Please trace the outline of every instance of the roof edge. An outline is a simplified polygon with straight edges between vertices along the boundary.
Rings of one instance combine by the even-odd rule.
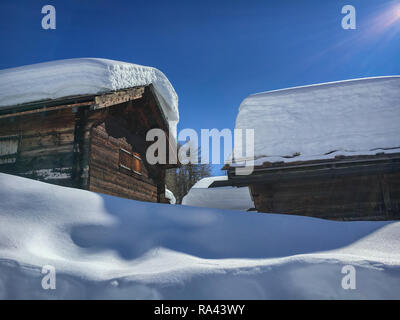
[[[40,100],[29,102],[13,105],[2,107],[0,107],[0,115],[8,114],[13,113],[29,110],[39,109],[58,106],[69,104],[83,103],[87,102],[89,104],[95,104],[95,98],[117,93],[131,90],[133,89],[150,87],[152,84],[140,86],[133,87],[116,90],[100,92],[95,94],[86,94],[80,95],[68,96],[52,99]]]
[[[400,79],[400,75],[389,75],[387,76],[382,76],[370,77],[358,78],[343,80],[327,82],[315,84],[291,87],[266,91],[261,92],[252,94],[246,97],[246,99],[252,97],[260,95],[278,93],[298,90],[301,89],[313,88],[338,84],[345,84],[361,82],[365,81],[380,80],[396,79]]]

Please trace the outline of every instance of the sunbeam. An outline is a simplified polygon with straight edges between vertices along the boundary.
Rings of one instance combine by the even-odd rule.
[[[378,15],[374,21],[373,25],[372,25],[375,32],[379,33],[384,32],[393,27],[395,27],[395,33],[399,32],[400,30],[400,4],[396,3],[396,4],[390,6],[384,11],[379,15]],[[398,23],[398,25],[397,26],[394,24]]]

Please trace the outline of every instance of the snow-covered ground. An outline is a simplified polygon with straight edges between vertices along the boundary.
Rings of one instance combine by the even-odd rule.
[[[73,59],[61,60],[0,70],[0,107],[8,107],[25,103],[71,96],[104,93],[139,86],[153,84],[165,116],[168,121],[175,135],[177,122],[179,121],[178,102],[178,97],[172,85],[163,73],[155,68],[112,60],[93,58],[79,58]]]
[[[331,159],[338,155],[374,155],[382,152],[387,153],[400,152],[400,76],[358,79],[279,90],[250,95],[241,103],[236,121],[236,129],[254,129],[255,143],[255,165],[260,165],[265,162],[281,162],[302,161],[322,159]]]
[[[275,298],[292,299],[315,298],[341,299],[352,298],[400,298],[400,222],[336,222],[298,216],[253,213],[140,202],[61,187],[0,173],[0,298],[74,298],[91,299],[108,298],[220,299],[242,298],[266,299]],[[56,290],[43,290],[41,284],[42,278],[41,269],[45,264],[56,267]],[[356,290],[344,290],[341,285],[343,277],[342,267],[350,263],[356,268]]]
[[[215,181],[220,181],[227,180],[227,176],[217,176],[213,177],[204,178],[197,182],[189,191],[187,195],[183,198],[182,203],[184,205],[200,207],[235,210],[246,211],[255,207],[250,194],[249,187],[243,187],[239,188],[233,187],[228,187],[208,188]]]

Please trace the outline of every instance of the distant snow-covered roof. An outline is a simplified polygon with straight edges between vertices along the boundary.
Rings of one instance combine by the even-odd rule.
[[[203,178],[194,184],[192,188],[209,188],[209,187],[213,182],[218,181],[227,181],[229,177],[225,176],[212,176],[214,177],[209,177]]]
[[[166,188],[165,189],[165,195],[166,199],[168,199],[171,205],[172,204],[176,204],[176,199],[172,191]]]
[[[155,68],[112,60],[91,58],[79,58],[42,63],[8,69],[0,70],[0,107],[8,107],[38,101],[61,98],[70,96],[92,94],[99,94],[139,86],[153,84],[157,96],[166,118],[170,122],[170,127],[176,130],[176,125],[179,120],[178,103],[178,97],[172,85],[163,73]]]
[[[236,129],[255,129],[255,164],[259,165],[265,162],[286,162],[333,158],[337,155],[348,155],[375,154],[379,152],[400,152],[400,76],[390,76],[342,81],[266,92],[252,95],[248,97],[241,103],[236,121]]]
[[[239,188],[233,187],[226,187],[208,188],[214,181],[223,181],[227,180],[228,176],[217,176],[215,177],[210,177],[204,178],[197,182],[189,191],[187,195],[183,198],[182,203],[184,205],[202,207],[222,209],[246,211],[255,207],[250,194],[249,187],[243,187]]]

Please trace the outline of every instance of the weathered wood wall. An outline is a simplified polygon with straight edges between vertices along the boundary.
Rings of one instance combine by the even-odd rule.
[[[165,168],[159,165],[151,166],[146,162],[146,151],[148,144],[145,139],[148,129],[159,128],[166,130],[160,111],[156,111],[156,101],[150,89],[146,88],[141,98],[121,103],[90,113],[86,125],[91,128],[90,135],[90,148],[88,190],[142,201],[161,202],[167,202],[165,195]],[[120,165],[120,155],[121,149],[137,155],[142,159],[140,173],[127,170]]]
[[[133,140],[129,131],[119,137],[118,133],[113,135],[113,131],[108,126],[112,123],[118,121],[112,118],[108,118],[107,121],[93,128],[91,133],[90,156],[89,190],[132,199],[155,202],[158,202],[158,196],[157,183],[156,179],[150,177],[146,166],[142,166],[141,174],[129,171],[120,166],[120,152],[121,148],[130,152],[135,152],[135,146],[127,142]],[[145,154],[140,154],[141,158],[145,160]],[[119,128],[120,132],[125,130]]]
[[[40,113],[31,114],[21,117],[12,117],[0,119],[0,137],[4,137],[12,135],[18,136],[19,141],[15,163],[4,163],[0,164],[0,171],[25,177],[65,186],[74,186],[71,179],[73,168],[75,119],[76,115],[70,108],[62,110]]]
[[[167,132],[167,127],[160,110],[158,108],[156,99],[150,87],[131,88],[125,92],[107,94],[84,103],[79,103],[75,109],[72,105],[60,106],[56,109],[47,107],[49,111],[37,110],[25,112],[19,116],[9,114],[0,116],[0,172],[8,173],[64,186],[79,188],[132,199],[155,202],[167,202],[165,195],[165,168],[159,165],[149,166],[146,162],[145,152],[148,145],[145,140],[147,130],[154,128],[160,128]],[[135,154],[142,159],[139,172],[125,169],[120,164],[120,153],[121,149]]]
[[[385,220],[400,219],[400,172],[395,173],[358,176],[342,177],[332,177],[313,179],[302,179],[264,184],[254,184],[250,186],[256,209],[261,212],[281,213],[303,215],[336,220]]]

